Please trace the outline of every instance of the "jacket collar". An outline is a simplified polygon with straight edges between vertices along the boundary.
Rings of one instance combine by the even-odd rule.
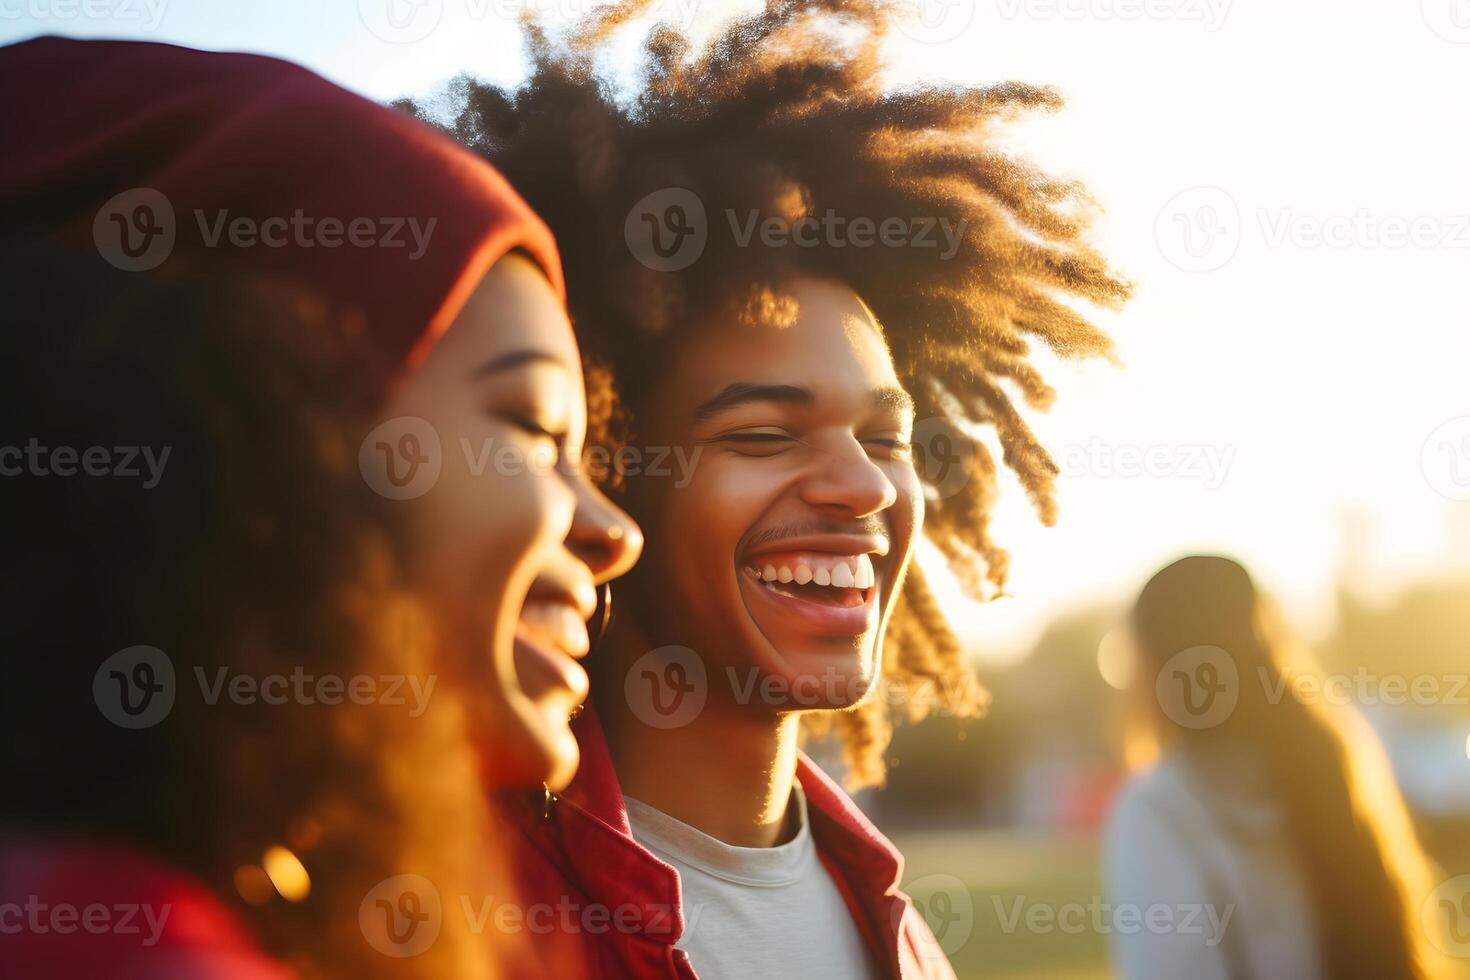
[[[667,928],[648,928],[644,935],[673,946],[682,933],[684,922],[677,871],[638,843],[632,834],[624,797],[614,769],[604,731],[594,708],[589,704],[572,726],[582,755],[578,773],[567,789],[531,818],[541,823],[541,830],[555,838],[546,849],[565,875],[579,884],[589,900],[611,909],[632,905],[644,912],[643,923],[667,922]],[[807,798],[812,836],[825,865],[837,880],[853,914],[877,955],[898,975],[898,924],[908,903],[898,889],[903,867],[902,857],[846,794],[803,753],[799,753],[797,777]]]

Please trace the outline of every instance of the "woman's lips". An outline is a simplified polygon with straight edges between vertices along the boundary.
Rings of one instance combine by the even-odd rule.
[[[577,661],[588,652],[590,644],[586,625],[577,609],[565,600],[530,598],[523,606],[517,627],[514,646],[516,670],[522,689],[535,702],[550,698],[570,700],[567,710],[585,700],[589,691],[589,680],[585,671]]]
[[[580,658],[588,652],[590,643],[585,619],[575,607],[567,601],[559,599],[541,599],[533,596],[527,599],[522,608],[519,619],[519,632],[524,632],[532,638],[562,650],[569,656]]]
[[[564,706],[567,712],[584,701],[589,691],[589,678],[579,662],[564,654],[542,644],[518,631],[514,644],[515,664],[517,679],[522,690],[530,700],[539,704],[567,701]]]

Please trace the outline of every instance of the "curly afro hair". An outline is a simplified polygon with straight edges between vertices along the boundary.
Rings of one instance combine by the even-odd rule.
[[[524,83],[508,89],[461,76],[439,102],[399,105],[440,124],[499,168],[552,228],[565,259],[571,314],[593,378],[594,440],[609,449],[638,436],[638,407],[657,380],[671,331],[721,315],[780,315],[782,284],[799,275],[836,279],[856,290],[880,321],[900,378],[917,403],[916,449],[927,496],[926,532],[971,594],[994,594],[1006,581],[1007,553],[991,538],[988,517],[996,491],[997,463],[979,434],[987,426],[1045,522],[1053,521],[1056,466],[1028,426],[1020,405],[1043,410],[1054,395],[1028,356],[1034,339],[1067,358],[1105,354],[1110,342],[1078,308],[1120,306],[1131,288],[1083,238],[1096,207],[1078,183],[1055,178],[995,147],[995,123],[1062,104],[1056,90],[1013,82],[989,86],[931,85],[895,90],[882,84],[880,50],[894,11],[880,0],[769,0],[763,12],[729,23],[702,48],[671,26],[657,26],[644,43],[645,61],[633,92],[621,87],[600,61],[621,27],[647,11],[652,0],[629,0],[596,10],[559,38],[527,24],[532,70]],[[852,785],[881,783],[892,704],[906,703],[915,718],[934,705],[962,714],[977,713],[985,696],[921,574],[913,568],[891,622],[883,677],[907,694],[873,698],[839,718]],[[640,261],[625,232],[632,208],[669,187],[691,191],[710,215],[823,219],[827,215],[961,229],[953,250],[887,242],[867,247],[785,247],[718,234],[713,217],[699,260],[676,271],[659,271]]]

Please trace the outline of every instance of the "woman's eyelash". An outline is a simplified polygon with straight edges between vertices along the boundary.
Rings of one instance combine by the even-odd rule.
[[[509,415],[505,417],[513,424],[534,436],[550,439],[560,446],[566,442],[567,436],[553,432],[528,417],[517,415]]]
[[[896,450],[912,449],[912,444],[909,440],[900,438],[872,438],[863,441],[877,444],[889,449]]]

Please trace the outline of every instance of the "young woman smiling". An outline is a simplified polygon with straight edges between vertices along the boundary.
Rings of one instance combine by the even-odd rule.
[[[277,60],[156,45],[42,39],[0,51],[0,81],[36,94],[0,109],[0,202],[7,211],[4,305],[21,327],[5,363],[6,422],[52,445],[168,444],[174,449],[155,489],[83,474],[7,478],[7,514],[24,516],[6,540],[5,648],[23,651],[12,688],[25,695],[6,715],[3,894],[78,908],[124,904],[172,909],[156,936],[27,928],[0,947],[7,975],[279,976],[256,944],[303,976],[491,976],[505,951],[460,917],[460,897],[504,893],[483,802],[486,790],[564,785],[578,764],[567,720],[587,691],[581,667],[597,586],[627,569],[642,546],[638,528],[586,481],[575,466],[586,422],[579,355],[563,306],[561,271],[550,234],[491,168],[426,127]],[[420,718],[401,705],[208,700],[194,682],[222,668],[260,678],[306,671],[340,678],[406,676],[438,680]],[[254,228],[298,210],[342,224],[391,215],[434,230],[424,249],[208,241],[191,233],[191,215],[225,211]],[[427,896],[376,892],[402,875],[418,875],[443,896],[443,913],[426,949],[405,948]],[[456,450],[488,439],[522,464],[471,472]],[[174,704],[144,724],[135,716],[159,688],[167,664]],[[104,669],[111,654],[151,645],[155,661]],[[141,682],[110,709],[112,673]],[[402,438],[433,436],[439,454]]]

